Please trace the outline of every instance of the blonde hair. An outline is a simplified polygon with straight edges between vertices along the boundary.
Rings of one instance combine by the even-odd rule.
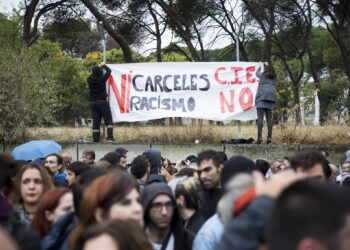
[[[201,190],[200,185],[198,181],[192,177],[191,177],[182,181],[176,186],[175,191],[175,197],[177,198],[182,195],[184,198],[186,203],[186,207],[191,209],[195,209],[197,211],[200,207],[200,194]]]

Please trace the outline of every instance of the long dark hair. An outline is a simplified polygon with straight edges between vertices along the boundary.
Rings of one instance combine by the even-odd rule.
[[[98,207],[102,208],[103,212],[107,214],[108,210],[114,203],[119,201],[126,197],[127,194],[134,188],[135,188],[139,191],[138,185],[135,179],[130,175],[126,173],[120,172],[114,172],[99,177],[92,182],[87,188],[84,192],[80,207],[79,216],[80,222],[72,233],[70,240],[70,244],[74,247],[75,242],[79,236],[88,226],[93,224],[97,222],[94,215],[95,211]]]
[[[274,79],[276,78],[276,74],[274,68],[271,64],[267,64],[269,65],[265,65],[264,69],[264,73],[265,77],[269,78],[270,79]]]

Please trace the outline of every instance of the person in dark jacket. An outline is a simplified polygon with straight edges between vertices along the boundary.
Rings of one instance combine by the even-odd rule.
[[[4,197],[0,195],[0,227],[6,231],[10,235],[11,235],[21,250],[32,250],[41,249],[40,244],[40,237],[38,233],[29,227],[22,224],[17,218],[8,204],[8,201]]]
[[[148,149],[146,149],[143,153],[147,158],[150,164],[150,174],[159,174],[162,163],[161,153],[158,149],[150,148]]]
[[[42,250],[70,250],[69,243],[70,236],[72,232],[78,224],[79,220],[77,216],[80,210],[80,205],[84,191],[96,178],[107,173],[106,169],[91,169],[81,174],[81,175],[74,184],[72,188],[73,190],[73,199],[75,211],[70,212],[60,217],[58,221],[54,224],[50,232],[42,241]]]
[[[272,65],[267,62],[264,63],[265,65],[264,73],[261,73],[261,67],[264,65],[261,61],[258,68],[256,72],[256,76],[260,79],[260,81],[255,100],[257,110],[258,118],[258,138],[257,142],[259,145],[262,141],[262,132],[264,117],[265,113],[268,129],[268,134],[267,143],[270,143],[272,139],[272,109],[274,109],[274,105],[276,100],[276,92],[275,88],[276,78],[276,74],[274,69]]]
[[[92,73],[87,80],[89,85],[91,106],[93,121],[93,141],[98,142],[100,138],[100,127],[102,116],[107,127],[107,141],[114,141],[113,134],[113,124],[111,112],[109,104],[107,101],[106,82],[111,74],[111,69],[102,62],[100,65],[93,68]],[[102,68],[107,71],[103,74]]]
[[[199,211],[200,205],[200,194],[201,190],[199,182],[193,178],[188,178],[178,183],[175,189],[175,197],[179,212],[183,221],[184,227],[190,231],[196,234],[204,223],[206,219],[204,217]]]
[[[0,179],[0,227],[10,235],[17,244],[20,250],[34,250],[41,249],[40,244],[40,237],[38,233],[29,227],[23,225],[20,221],[15,215],[6,198],[3,194],[5,189],[11,188],[12,184],[11,179],[11,173],[16,167],[16,161],[7,153],[0,153],[0,172],[1,170]]]
[[[88,165],[84,163],[79,161],[75,161],[67,167],[66,172],[67,174],[66,179],[70,187],[74,184],[81,174],[85,172],[86,171],[90,170],[91,167]]]
[[[251,175],[252,171],[256,170],[257,168],[252,160],[241,156],[232,156],[225,164],[220,177],[223,190],[223,194],[217,206],[217,212],[205,222],[205,224],[201,227],[194,240],[192,250],[200,250],[204,249],[209,250],[213,250],[214,248],[221,240],[225,227],[233,217],[232,212],[235,208],[235,203],[240,195],[253,185],[253,178]]]
[[[143,208],[146,233],[154,249],[190,250],[192,247],[192,243],[194,238],[194,234],[184,229],[180,217],[173,194],[169,186],[165,183],[153,183],[145,187],[141,195],[141,203]]]
[[[224,232],[219,244],[215,246],[215,250],[233,250],[231,249],[247,250],[266,249],[259,246],[264,246],[265,240],[264,229],[266,225],[267,218],[274,201],[284,189],[296,181],[304,179],[306,175],[302,173],[296,173],[292,170],[285,170],[273,176],[269,181],[265,181],[263,175],[257,171],[253,172],[254,184],[254,194],[255,198],[245,205],[247,206],[239,213],[236,218],[231,220],[225,228]]]
[[[201,183],[202,183],[203,189],[201,196],[202,202],[200,210],[199,210],[206,219],[210,218],[216,211],[217,204],[221,197],[222,191],[220,177],[221,172],[224,166],[224,158],[217,152],[213,150],[207,150],[198,154],[198,171]]]
[[[150,171],[150,165],[145,155],[140,155],[135,158],[134,158],[133,162],[131,166],[131,173],[136,179],[139,185],[140,189],[140,191],[142,191],[144,187]]]
[[[151,185],[149,184],[156,183],[161,183],[159,182],[167,183],[166,179],[163,175],[157,174],[149,174],[144,184],[144,186]]]
[[[345,250],[349,249],[349,235],[350,193],[350,189],[336,186],[326,181],[322,182],[312,179],[296,182],[284,190],[274,203],[268,217],[266,225],[266,235],[269,250],[295,250],[293,249],[304,250],[310,249],[317,250]]]
[[[60,217],[56,223],[53,226],[50,232],[47,236],[43,238],[42,243],[41,241],[42,250],[68,250],[70,249],[68,243],[69,238],[71,233],[78,224],[79,221],[77,216],[75,212],[73,211],[74,212],[69,212]]]

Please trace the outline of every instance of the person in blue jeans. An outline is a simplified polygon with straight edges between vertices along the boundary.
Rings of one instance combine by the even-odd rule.
[[[274,69],[272,65],[267,62],[264,63],[265,67],[263,73],[261,73],[261,67],[264,65],[261,61],[258,68],[256,72],[256,76],[260,79],[260,81],[255,100],[257,110],[258,120],[258,138],[257,143],[259,144],[263,141],[262,136],[262,132],[264,117],[265,113],[267,124],[268,130],[268,134],[267,143],[270,143],[272,139],[272,110],[274,109],[276,98],[276,91],[275,87],[276,79],[276,74]]]

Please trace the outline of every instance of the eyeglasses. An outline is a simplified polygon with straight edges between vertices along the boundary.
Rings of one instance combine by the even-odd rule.
[[[159,211],[160,212],[164,206],[166,209],[167,210],[173,210],[174,208],[174,203],[170,201],[166,203],[155,203],[151,204],[151,207],[150,208],[155,211]]]

